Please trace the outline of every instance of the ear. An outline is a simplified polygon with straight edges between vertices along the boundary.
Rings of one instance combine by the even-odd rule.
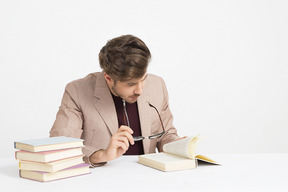
[[[106,73],[104,73],[104,77],[106,81],[112,81],[112,78],[110,77],[111,76]]]
[[[112,80],[111,76],[104,72],[104,77],[107,82],[108,83],[112,83],[113,82],[113,78]]]

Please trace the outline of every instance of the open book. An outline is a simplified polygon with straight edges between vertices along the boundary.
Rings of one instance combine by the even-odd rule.
[[[209,163],[218,165],[219,163],[205,156],[201,155],[196,155],[196,148],[199,137],[189,137],[168,143],[163,146],[163,151],[165,152],[148,154],[138,156],[138,163],[163,171],[171,171],[189,169],[196,168],[198,164],[198,160],[203,161]]]

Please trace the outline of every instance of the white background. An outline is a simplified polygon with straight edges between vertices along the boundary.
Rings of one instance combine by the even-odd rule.
[[[200,153],[259,153],[288,152],[288,37],[288,3],[284,0],[221,0],[196,1],[188,0],[154,0],[88,1],[80,0],[18,1],[0,0],[0,99],[1,103],[0,112],[1,137],[0,156],[13,156],[13,141],[18,140],[47,137],[56,115],[66,84],[71,81],[85,76],[89,73],[99,71],[98,53],[107,40],[123,34],[132,34],[141,38],[148,46],[153,55],[149,68],[149,72],[163,77],[166,82],[170,96],[170,106],[174,116],[174,124],[177,128],[180,136],[201,134],[205,139],[199,143]]]

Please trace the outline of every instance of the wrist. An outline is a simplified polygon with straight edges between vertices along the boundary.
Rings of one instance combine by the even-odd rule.
[[[99,150],[95,152],[91,155],[89,156],[89,160],[91,164],[95,165],[96,164],[102,164],[107,162],[108,161],[110,160],[107,157],[105,150],[101,149],[102,150]]]

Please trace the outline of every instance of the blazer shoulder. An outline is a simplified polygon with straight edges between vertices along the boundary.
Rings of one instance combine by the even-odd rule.
[[[74,86],[74,87],[76,86],[77,87],[85,85],[84,88],[87,85],[91,84],[95,84],[96,81],[99,76],[100,76],[101,72],[94,72],[96,73],[91,73],[86,76],[82,78],[78,79],[72,81],[67,84],[68,87]]]
[[[153,74],[149,74],[147,78],[146,85],[148,85],[149,88],[153,88],[160,89],[164,86],[166,88],[165,82],[163,78],[159,76]]]
[[[156,82],[160,83],[164,82],[163,78],[159,76],[153,74],[149,74],[147,78],[147,81],[149,82],[156,83],[154,82],[158,83]]]
[[[94,72],[96,73],[91,73],[84,77],[76,80],[74,80],[70,82],[66,85],[65,90],[69,92],[70,93],[85,94],[93,94],[94,89],[97,83],[97,81],[100,77],[103,74],[100,72]]]
[[[149,74],[149,77],[148,75],[147,80],[143,90],[143,94],[146,98],[148,102],[156,107],[156,108],[161,109],[162,109],[165,104],[168,100],[168,94],[167,90],[166,85],[162,77],[156,76],[158,75]]]
[[[163,79],[163,78],[153,74],[149,74],[147,78],[147,80],[145,85],[144,90],[147,95],[156,95],[160,96],[161,95],[166,95],[167,91],[166,85],[164,80]],[[149,97],[151,96],[147,96]]]

